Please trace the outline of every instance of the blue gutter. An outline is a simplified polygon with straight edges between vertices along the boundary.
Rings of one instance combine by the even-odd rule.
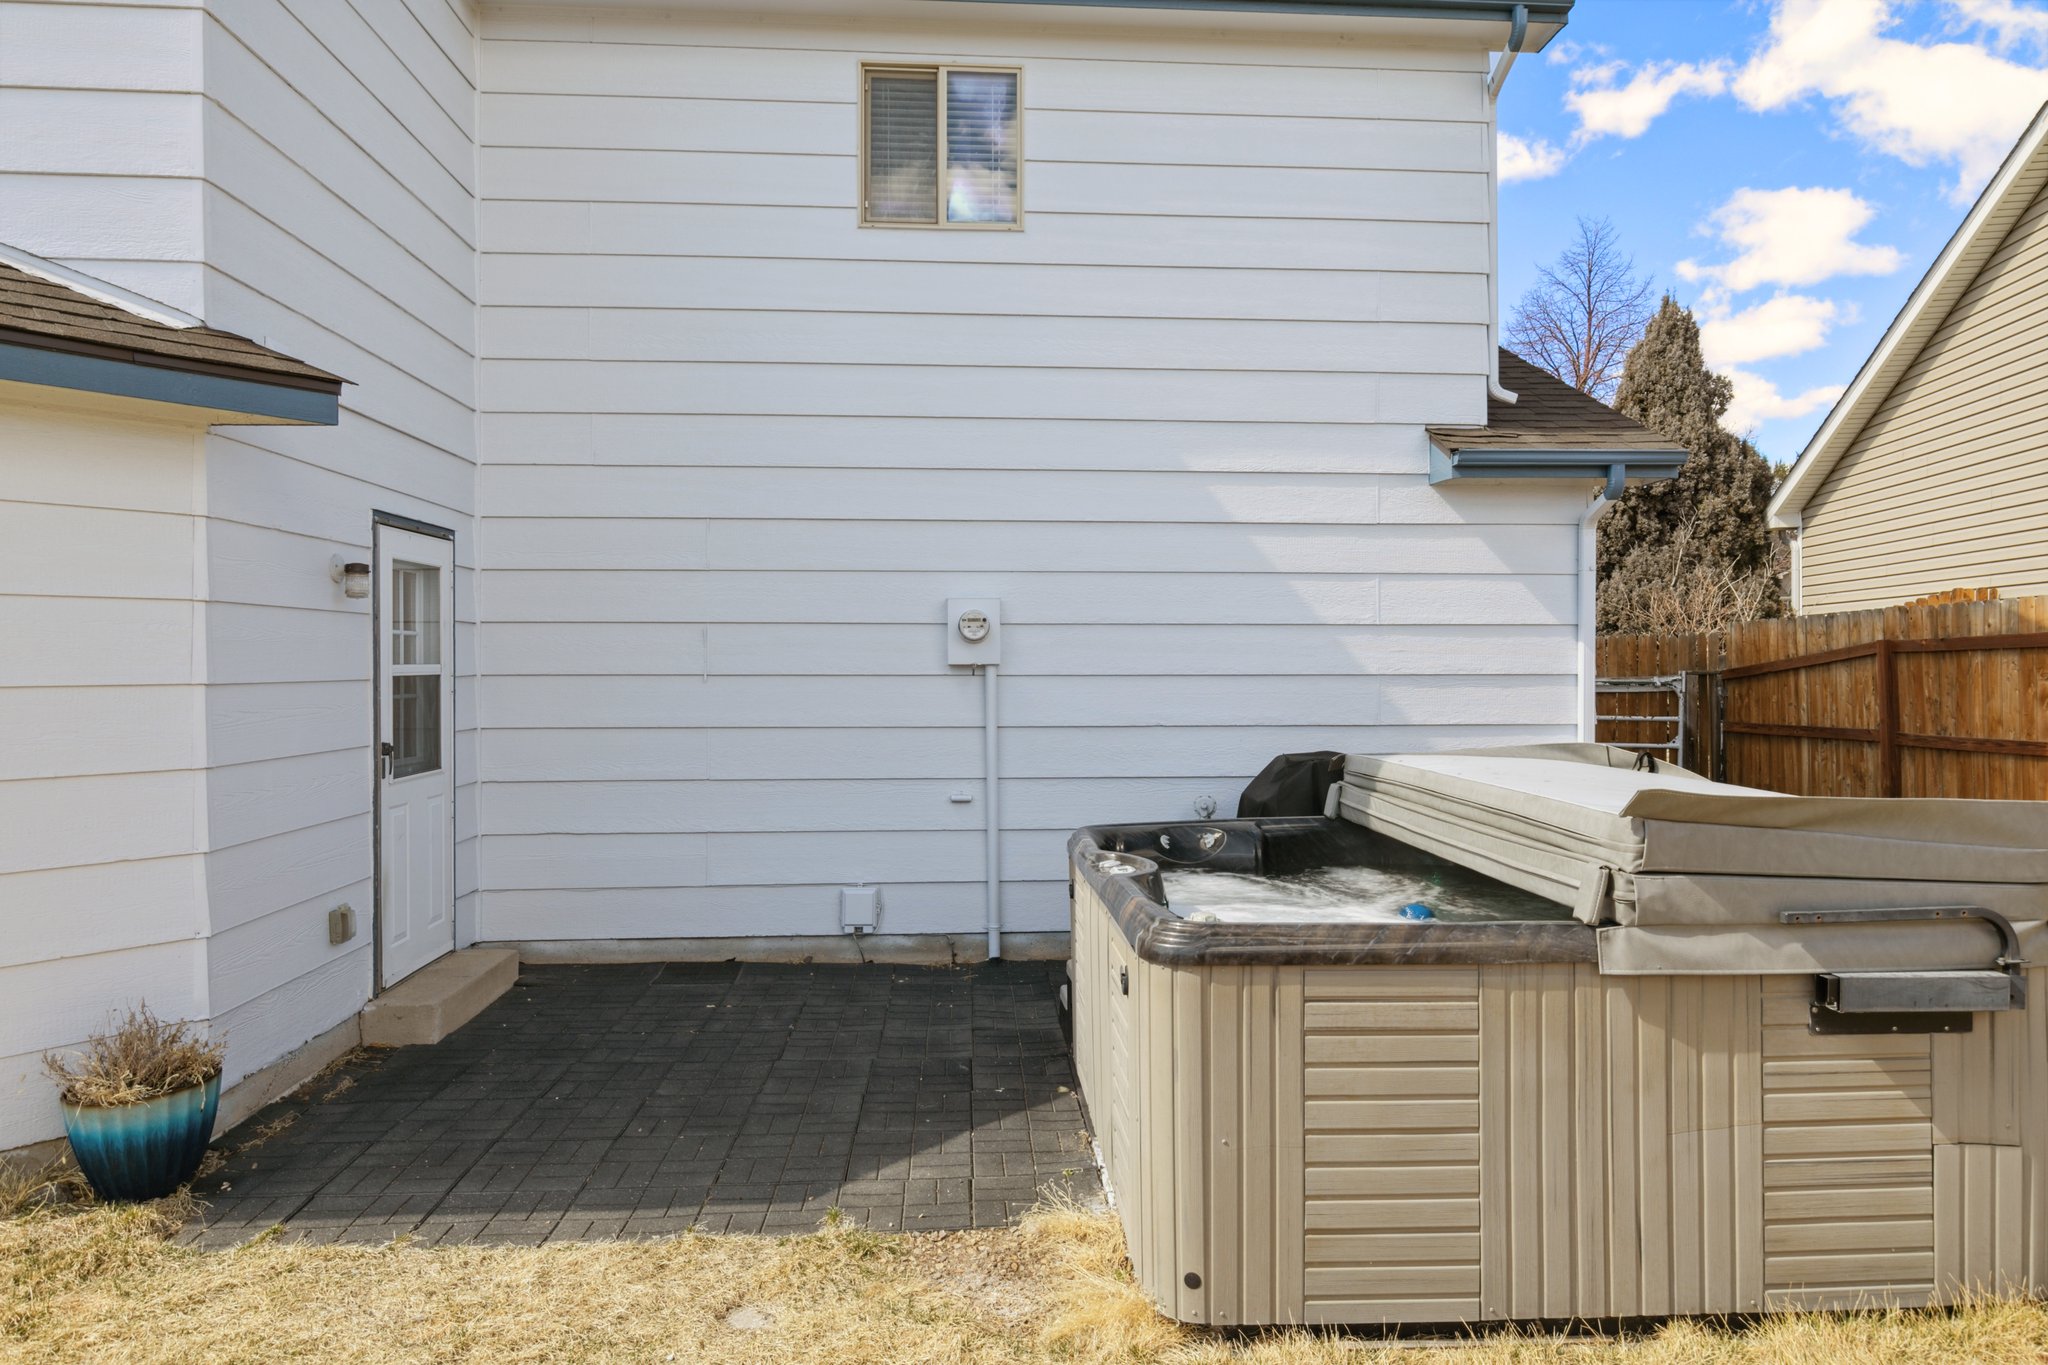
[[[1537,449],[1472,449],[1450,452],[1431,444],[1429,481],[1434,484],[1460,479],[1553,479],[1596,480],[1604,484],[1603,495],[1610,499],[1621,496],[1628,480],[1662,479],[1676,476],[1688,456],[1684,450]]]
[[[339,419],[338,386],[305,386],[8,343],[0,343],[0,379],[173,404],[247,416],[251,423],[336,425]]]
[[[1042,4],[1099,7],[1281,13],[1405,19],[1465,19],[1513,23],[1518,5],[1511,0],[956,0],[962,3]],[[1528,18],[1565,25],[1575,0],[1525,0]]]

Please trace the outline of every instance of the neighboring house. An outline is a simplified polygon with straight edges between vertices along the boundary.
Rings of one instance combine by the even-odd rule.
[[[1591,653],[1589,527],[1603,489],[1673,468],[1674,449],[1496,352],[1492,52],[1537,50],[1562,26],[1569,0],[1132,0],[1132,4],[825,0],[641,9],[469,5],[461,0],[212,0],[152,7],[49,3],[0,8],[0,236],[116,302],[95,324],[191,343],[190,317],[247,337],[227,379],[339,403],[338,427],[240,425],[159,388],[141,394],[44,359],[5,387],[0,489],[11,551],[0,584],[0,763],[0,1149],[54,1135],[59,1117],[35,1060],[138,998],[226,1031],[231,1083],[298,1050],[298,1067],[342,1044],[365,1000],[435,956],[481,941],[571,957],[829,950],[842,943],[842,887],[880,887],[879,932],[981,953],[992,883],[1010,949],[1055,948],[1068,919],[1062,841],[1080,823],[1228,811],[1247,775],[1286,749],[1401,750],[1571,738],[1583,730]],[[995,618],[978,643],[955,629],[954,598]],[[5,344],[58,355],[67,342],[14,329]]]
[[[1960,588],[1995,588],[2004,596],[2048,593],[2048,510],[2042,453],[2048,446],[2048,213],[2048,109],[2029,127],[1792,469],[1770,506],[1771,525],[1791,533],[1794,606],[1802,614],[1881,607]]]

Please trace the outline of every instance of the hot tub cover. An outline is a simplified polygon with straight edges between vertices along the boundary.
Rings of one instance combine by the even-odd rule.
[[[1753,926],[1777,929],[1781,910],[1980,905],[2018,921],[2040,921],[2048,904],[2048,802],[1796,797],[1711,781],[1682,769],[1607,746],[1571,744],[1479,749],[1442,755],[1348,756],[1335,814],[1567,905],[1588,922],[1644,927]]]

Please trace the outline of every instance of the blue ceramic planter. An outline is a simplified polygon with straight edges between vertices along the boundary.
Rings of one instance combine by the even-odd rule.
[[[64,1119],[76,1163],[100,1198],[119,1201],[144,1201],[168,1196],[192,1178],[204,1155],[217,1114],[220,1082],[218,1076],[204,1084],[143,1103],[101,1108],[63,1104]]]

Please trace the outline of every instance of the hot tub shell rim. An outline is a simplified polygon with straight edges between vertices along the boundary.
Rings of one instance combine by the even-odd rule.
[[[1598,934],[1593,927],[1567,920],[1464,922],[1431,921],[1299,923],[1192,922],[1177,915],[1147,886],[1158,886],[1159,863],[1145,855],[1109,845],[1119,832],[1160,829],[1160,825],[1085,826],[1069,837],[1069,864],[1101,899],[1113,922],[1141,961],[1172,967],[1275,965],[1482,965],[1498,963],[1596,963]],[[1270,817],[1200,822],[1205,827],[1255,834],[1270,827],[1337,826],[1326,817]],[[1133,865],[1126,871],[1104,871],[1095,854]]]

